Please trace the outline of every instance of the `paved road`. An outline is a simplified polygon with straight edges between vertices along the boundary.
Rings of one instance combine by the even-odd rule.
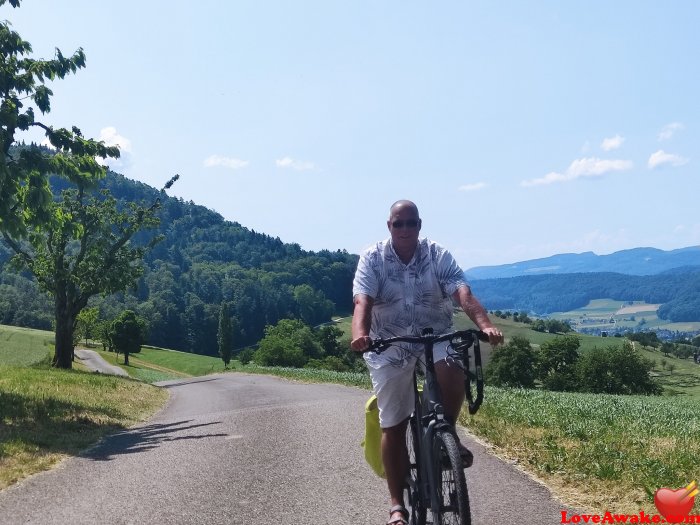
[[[76,349],[75,354],[89,370],[107,374],[126,376],[128,376],[128,373],[120,367],[110,364],[105,360],[95,351],[87,349]]]
[[[380,525],[386,522],[388,505],[384,481],[377,478],[364,463],[359,445],[363,432],[363,405],[368,395],[367,391],[334,385],[309,385],[263,376],[230,373],[164,383],[172,395],[167,407],[148,423],[115,435],[81,456],[66,461],[58,469],[35,476],[0,493],[0,524],[255,524],[259,523]],[[530,524],[560,523],[562,504],[552,499],[546,489],[506,463],[489,454],[480,444],[465,440],[475,451],[475,465],[467,471],[475,524],[525,523]]]

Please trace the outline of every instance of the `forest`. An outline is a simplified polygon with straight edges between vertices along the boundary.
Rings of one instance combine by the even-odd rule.
[[[233,320],[233,343],[236,348],[254,344],[263,336],[265,327],[285,318],[297,318],[312,326],[327,321],[337,312],[348,312],[352,306],[351,288],[357,257],[342,250],[313,252],[223,219],[218,213],[178,198],[169,197],[146,185],[110,172],[100,183],[100,188],[109,190],[122,207],[131,202],[150,202],[159,197],[162,202],[158,212],[159,226],[153,230],[141,232],[138,236],[159,237],[160,241],[144,256],[144,272],[133,289],[105,297],[94,297],[89,304],[99,308],[101,319],[110,320],[126,309],[131,309],[148,322],[148,343],[157,346],[216,356],[217,348],[216,339],[219,309],[223,301],[227,303]],[[9,265],[13,252],[0,240],[0,323],[52,330],[53,306],[49,296],[40,291],[28,272],[18,273]],[[69,184],[59,177],[51,177],[51,188],[56,196]]]
[[[490,309],[507,309],[524,311],[537,315],[546,315],[553,312],[564,312],[586,306],[593,299],[607,298],[623,301],[642,301],[655,304],[662,304],[657,313],[660,318],[675,322],[700,321],[700,267],[688,267],[648,276],[637,276],[614,273],[590,273],[554,274],[496,279],[475,280],[471,283],[474,293]]]

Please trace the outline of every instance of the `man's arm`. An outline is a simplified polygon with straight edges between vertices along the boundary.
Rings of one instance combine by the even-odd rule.
[[[370,296],[363,294],[357,294],[354,298],[354,310],[352,322],[352,335],[351,348],[356,351],[361,352],[367,349],[371,343],[371,339],[369,336],[371,325],[371,314],[374,301]]]
[[[453,294],[453,298],[457,302],[468,317],[475,323],[477,327],[489,336],[489,343],[496,346],[504,341],[503,335],[499,329],[491,322],[485,309],[472,293],[470,287],[465,285],[458,288]]]

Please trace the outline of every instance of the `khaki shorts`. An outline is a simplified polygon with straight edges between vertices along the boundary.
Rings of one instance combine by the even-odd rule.
[[[414,355],[404,358],[400,366],[390,362],[379,365],[368,366],[379,411],[379,422],[381,428],[389,428],[397,425],[411,416],[415,407],[413,383],[413,372],[418,360],[418,356]],[[433,354],[435,363],[447,359],[448,341],[434,345]],[[391,352],[395,349],[391,347],[385,352]],[[420,366],[424,365],[421,358]]]

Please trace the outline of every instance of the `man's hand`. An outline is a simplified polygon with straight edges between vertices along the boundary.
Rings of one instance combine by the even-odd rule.
[[[358,338],[351,341],[350,345],[351,349],[357,352],[363,352],[369,347],[373,340],[368,336],[362,336]]]
[[[481,330],[488,335],[489,339],[489,344],[492,346],[496,346],[504,342],[504,337],[502,333],[499,329],[494,326],[483,328]]]

